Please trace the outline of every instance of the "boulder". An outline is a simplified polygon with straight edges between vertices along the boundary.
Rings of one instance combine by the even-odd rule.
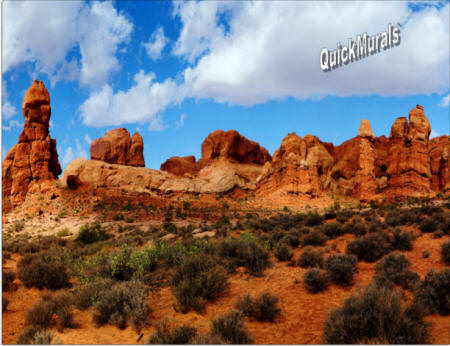
[[[168,172],[173,174],[177,176],[183,176],[186,174],[193,175],[197,174],[200,168],[196,161],[194,156],[179,157],[175,156],[170,158],[161,165],[160,169]]]
[[[91,144],[90,148],[91,160],[98,160],[113,164],[125,165],[139,167],[144,167],[145,163],[143,155],[143,141],[141,136],[137,131],[131,139],[129,132],[124,128],[117,128],[107,132],[104,137],[95,139]]]
[[[236,163],[257,164],[262,165],[266,162],[271,160],[271,157],[266,149],[262,147],[257,143],[246,138],[234,130],[225,131],[221,130],[218,130],[208,135],[202,144],[202,157],[199,163],[203,167],[215,159],[220,158],[225,158],[232,162]]]
[[[3,163],[2,178],[3,198],[6,203],[10,202],[12,206],[16,206],[20,204],[25,200],[27,193],[31,186],[35,184],[39,185],[46,181],[55,181],[61,172],[56,146],[56,141],[50,137],[49,130],[49,122],[51,114],[50,99],[49,94],[42,81],[35,80],[25,94],[22,105],[22,111],[25,121],[24,127],[19,137],[17,144],[13,146],[7,154]]]

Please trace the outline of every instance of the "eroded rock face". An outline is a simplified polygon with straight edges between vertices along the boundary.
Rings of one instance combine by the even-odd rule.
[[[431,130],[430,124],[423,111],[423,107],[418,105],[409,112],[409,125],[406,121],[406,118],[398,118],[391,129],[389,153],[387,157],[387,187],[383,192],[389,197],[401,196],[404,197],[422,197],[429,196],[431,185],[431,163],[428,151],[428,140]]]
[[[117,128],[107,132],[104,137],[95,139],[91,144],[90,149],[91,159],[103,161],[108,163],[140,167],[144,167],[145,163],[143,155],[143,140],[140,134],[136,132],[131,139],[130,134],[125,128]]]
[[[51,114],[50,99],[49,94],[42,81],[35,80],[25,94],[22,105],[22,110],[25,121],[24,128],[19,137],[18,144],[14,145],[7,154],[3,163],[3,198],[9,200],[14,207],[20,204],[24,201],[31,184],[42,184],[43,181],[55,180],[61,172],[56,146],[56,141],[49,136],[49,122]]]
[[[262,165],[266,162],[271,160],[271,157],[266,149],[262,147],[257,143],[246,138],[234,130],[225,131],[221,130],[218,130],[208,135],[202,144],[202,158],[199,162],[202,167],[208,164],[213,160],[217,158],[225,158],[234,163],[257,164]]]
[[[327,174],[333,165],[334,161],[326,146],[316,137],[311,135],[306,135],[304,139],[294,133],[290,133],[284,138],[279,149],[275,152],[271,163],[269,162],[264,165],[263,172],[257,181],[257,188],[260,193],[266,193],[274,191],[283,191],[294,194],[320,195],[324,190],[326,186],[326,180]]]
[[[160,169],[168,172],[173,174],[177,176],[183,176],[186,174],[190,175],[194,175],[198,173],[200,169],[199,165],[196,161],[194,156],[179,157],[175,156],[170,158],[161,165]]]
[[[444,194],[450,193],[450,170],[449,166],[450,146],[450,136],[446,135],[445,135],[432,139],[429,144],[429,153],[431,161],[431,172],[432,174],[431,187],[434,191],[439,192],[446,193]]]

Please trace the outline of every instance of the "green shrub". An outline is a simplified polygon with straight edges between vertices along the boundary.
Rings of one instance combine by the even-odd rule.
[[[367,227],[365,223],[360,221],[353,220],[352,222],[347,224],[345,227],[345,233],[353,234],[356,236],[362,236],[366,234],[367,232]]]
[[[344,255],[340,254],[338,255],[332,255],[327,258],[325,262],[325,268],[331,280],[338,285],[349,285],[353,283],[353,277],[356,270],[356,266],[357,258],[352,255]]]
[[[437,312],[443,316],[446,316],[450,314],[450,268],[445,268],[439,271],[432,270],[428,272],[424,280],[420,285],[416,297],[416,301],[428,307],[431,313]]]
[[[16,275],[14,272],[8,271],[3,271],[2,269],[2,288],[3,292],[8,291],[12,282],[13,282],[16,277]]]
[[[365,290],[363,294],[353,295],[345,301],[344,306],[331,312],[324,325],[324,342],[330,344],[375,344],[379,343],[386,344],[426,344],[431,342],[428,326],[423,320],[423,312],[418,305],[412,305],[406,308],[402,307],[400,295],[395,288],[374,280]]]
[[[156,332],[151,335],[147,343],[148,344],[187,344],[191,343],[191,340],[197,335],[196,328],[188,325],[177,327],[170,331],[166,323],[161,326],[158,326]]]
[[[309,245],[314,246],[320,246],[325,244],[325,243],[329,238],[319,229],[313,229],[307,234],[303,236],[302,241],[302,245],[305,246]]]
[[[266,321],[273,322],[278,315],[279,315],[281,311],[278,305],[278,297],[274,296],[269,292],[267,291],[262,293],[255,298],[251,298],[248,294],[246,296],[238,298],[235,307],[238,311],[242,312],[242,314],[251,318],[254,318],[259,321]]]
[[[305,272],[303,276],[303,280],[305,285],[306,290],[311,293],[316,293],[325,290],[328,286],[329,276],[326,272],[317,268],[312,268]]]
[[[58,237],[66,237],[70,235],[70,232],[68,228],[66,227],[67,228],[63,228],[58,231],[57,234]]]
[[[371,233],[362,237],[358,237],[353,241],[348,243],[347,246],[346,253],[357,256],[358,260],[362,260],[368,262],[373,262],[377,260],[386,254],[390,252],[392,248],[389,240],[389,236],[383,233]]]
[[[234,238],[222,240],[218,245],[218,254],[221,259],[224,260],[226,265],[231,269],[236,267],[243,266],[247,268],[251,275],[262,275],[265,269],[270,266],[270,262],[269,251],[257,242],[257,240],[251,237],[247,238],[242,238],[242,237],[238,239]]]
[[[314,226],[322,224],[323,220],[323,217],[319,214],[316,212],[312,212],[314,213],[310,213],[306,214],[305,219],[304,221],[307,226]]]
[[[76,240],[84,244],[91,244],[100,241],[109,240],[110,236],[105,230],[101,228],[100,224],[96,223],[98,224],[86,225],[81,226]]]
[[[48,258],[43,255],[36,255],[27,255],[21,258],[18,263],[18,277],[26,287],[36,287],[40,289],[46,287],[49,289],[58,289],[70,286],[69,276],[65,265],[53,258]]]
[[[98,278],[95,281],[91,282],[77,288],[74,292],[74,304],[78,309],[83,310],[87,309],[95,304],[99,297],[102,292],[107,290],[113,286],[114,282],[112,279]]]
[[[100,293],[100,295],[94,306],[96,310],[93,315],[94,321],[99,325],[103,325],[107,323],[114,325],[122,329],[127,326],[128,321],[132,322],[134,327],[138,330],[147,324],[148,317],[150,312],[150,308],[147,301],[147,288],[141,281],[128,281],[118,283],[114,285],[109,289]]]
[[[446,240],[448,241],[444,241],[441,245],[441,255],[442,261],[448,265],[450,265],[450,240]]]
[[[382,259],[376,266],[376,273],[397,285],[399,285],[405,289],[412,288],[417,283],[419,279],[419,275],[409,270],[410,262],[405,255],[397,252],[389,254]]]
[[[234,344],[249,344],[252,340],[252,336],[242,322],[241,319],[242,316],[240,312],[232,311],[220,317],[212,320],[212,324],[211,333],[219,337],[227,343]]]
[[[322,268],[324,260],[323,261],[323,256],[321,251],[314,251],[313,249],[309,248],[305,248],[305,250],[300,256],[297,263],[300,267],[304,268],[315,267]]]
[[[287,245],[283,243],[279,244],[275,247],[274,252],[275,257],[280,261],[289,261],[293,257],[293,253],[288,245]]]
[[[49,301],[42,301],[41,301],[31,307],[31,308],[27,309],[26,313],[25,324],[29,326],[33,326],[37,328],[42,329],[49,328],[51,323],[54,310],[54,304]]]
[[[299,244],[299,236],[295,231],[293,232],[291,231],[287,234],[282,237],[281,242],[290,245],[288,246],[297,247]]]
[[[198,311],[202,311],[207,301],[215,299],[227,286],[227,276],[224,270],[217,266],[216,262],[211,257],[199,256],[187,257],[184,262],[177,268],[172,281],[174,295],[177,300],[182,312],[186,312],[192,309]]]

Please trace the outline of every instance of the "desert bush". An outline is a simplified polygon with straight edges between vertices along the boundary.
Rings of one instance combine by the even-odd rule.
[[[301,241],[303,246],[311,245],[312,246],[319,246],[324,245],[328,238],[320,229],[312,229],[309,233],[303,236],[302,241]]]
[[[77,288],[74,292],[74,304],[78,309],[83,310],[87,309],[95,304],[99,297],[102,292],[107,290],[113,286],[114,282],[112,279],[98,278],[95,281],[91,282]]]
[[[429,258],[430,254],[428,250],[423,250],[422,253],[423,258]]]
[[[68,228],[66,227],[61,229],[57,232],[57,236],[60,237],[66,237],[70,235],[70,232]]]
[[[241,319],[242,315],[240,312],[234,311],[229,312],[229,313],[215,319],[212,319],[212,323],[211,334],[219,337],[227,343],[234,344],[248,344],[252,341],[252,337],[250,333],[244,325]]]
[[[367,227],[365,223],[359,220],[353,220],[352,222],[345,225],[344,230],[345,233],[353,234],[357,236],[361,236],[366,234],[367,232]]]
[[[134,327],[138,330],[147,323],[150,308],[147,301],[147,288],[141,281],[128,281],[118,283],[114,285],[109,289],[102,292],[94,306],[96,310],[93,314],[94,321],[99,325],[103,325],[107,323],[114,325],[121,329],[127,326],[128,321],[132,322]]]
[[[383,233],[371,233],[362,237],[358,237],[353,241],[347,243],[346,253],[357,256],[358,260],[362,260],[368,262],[373,262],[377,260],[383,256],[391,251],[391,246],[389,242],[389,236]]]
[[[282,237],[281,242],[290,245],[288,246],[296,247],[298,246],[300,242],[299,240],[299,236],[298,232],[294,231],[291,231],[287,234]]]
[[[331,280],[338,285],[348,285],[352,284],[353,280],[354,273],[356,272],[356,266],[357,260],[356,256],[352,255],[340,255],[332,255],[327,258],[325,262],[325,268]]]
[[[305,250],[300,256],[297,263],[299,266],[303,268],[314,267],[322,268],[323,266],[323,256],[321,251],[316,251],[310,248],[305,248]]]
[[[376,266],[376,273],[397,285],[399,285],[405,289],[412,288],[417,283],[419,279],[419,275],[409,270],[410,262],[405,255],[398,252],[394,252],[385,256]]]
[[[344,234],[344,228],[341,223],[337,222],[331,222],[333,223],[328,223],[324,225],[322,229],[324,234],[330,238],[335,238],[343,234]]]
[[[280,261],[289,261],[293,257],[293,253],[288,245],[287,245],[283,243],[279,244],[275,247],[274,252],[275,257]]]
[[[224,270],[220,267],[218,267],[216,261],[210,256],[196,256],[192,257],[187,257],[184,262],[177,268],[172,281],[174,295],[177,300],[182,312],[186,312],[192,309],[198,311],[202,311],[207,301],[215,299],[227,286],[227,276]]]
[[[414,234],[412,232],[398,228],[396,228],[392,231],[391,235],[391,239],[390,242],[392,246],[392,248],[396,250],[411,251],[413,247],[412,242],[415,238]]]
[[[257,240],[251,237],[246,238],[242,238],[236,239],[237,238],[225,239],[218,244],[218,254],[221,259],[225,260],[227,266],[231,269],[241,266],[246,267],[250,274],[257,276],[262,275],[265,269],[270,266],[270,262],[269,251],[262,246]]]
[[[26,287],[36,287],[40,289],[46,287],[49,289],[58,289],[70,286],[70,278],[65,264],[58,261],[54,258],[44,256],[46,255],[36,254],[28,255],[21,258],[18,263],[18,277]]]
[[[54,311],[54,306],[53,302],[47,301],[41,301],[29,308],[26,313],[25,324],[29,326],[33,326],[37,328],[44,329],[50,327],[50,325]]]
[[[336,220],[341,223],[345,223],[348,220],[353,216],[353,212],[349,210],[342,210],[336,213]]]
[[[16,275],[14,272],[8,271],[3,271],[2,269],[2,288],[3,292],[8,291],[12,282],[13,282],[16,277]]]
[[[306,214],[304,221],[306,226],[314,226],[322,224],[323,220],[323,217],[319,214],[317,212],[314,212]]]
[[[85,225],[81,226],[77,237],[76,240],[84,244],[91,244],[100,241],[108,240],[111,236],[103,229],[102,229],[100,224],[96,223],[96,224],[89,225]]]
[[[423,321],[423,312],[416,304],[403,308],[401,302],[401,296],[395,288],[379,281],[373,281],[365,290],[363,294],[353,295],[345,301],[344,306],[331,312],[324,325],[324,342],[331,344],[360,344],[377,343],[394,344],[398,343],[403,344],[430,343],[430,337],[428,329],[428,324]]]
[[[235,303],[235,307],[238,311],[242,312],[242,314],[251,318],[254,318],[259,321],[266,321],[273,322],[275,318],[279,315],[281,311],[278,305],[279,298],[273,295],[267,291],[262,293],[258,297],[254,298],[247,294],[246,296],[238,298],[237,302]]]
[[[54,336],[49,330],[43,330],[39,328],[32,326],[26,326],[18,337],[16,341],[17,344],[39,344],[48,345],[52,343]]]
[[[420,222],[419,227],[420,230],[425,233],[431,233],[435,231],[439,225],[437,221],[432,217],[428,216],[429,217],[426,217]]]
[[[378,220],[372,220],[372,221],[368,223],[368,232],[370,233],[374,233],[382,231],[384,227],[382,222],[381,222]]]
[[[393,210],[388,213],[385,218],[385,222],[387,225],[395,227],[395,226],[404,225],[408,224],[410,221],[407,214],[402,212],[401,210]]]
[[[445,268],[439,271],[435,270],[429,271],[420,285],[416,294],[416,301],[424,305],[433,313],[437,312],[443,316],[446,316],[450,314],[450,268]]]
[[[326,272],[317,268],[312,268],[305,272],[303,276],[303,280],[305,285],[306,290],[311,293],[316,293],[325,290],[328,286],[329,276]]]
[[[124,215],[120,213],[118,213],[114,215],[113,218],[114,221],[119,221],[124,220]]]
[[[188,325],[185,325],[175,328],[171,331],[165,323],[159,326],[158,326],[156,331],[150,337],[147,342],[147,344],[187,344],[191,343],[191,340],[195,337],[197,333],[196,328]]]
[[[450,240],[446,240],[448,241],[444,241],[441,245],[441,255],[442,261],[448,265],[450,265]]]
[[[433,232],[433,238],[436,239],[443,238],[441,237],[445,234],[444,233],[441,229],[439,229]]]

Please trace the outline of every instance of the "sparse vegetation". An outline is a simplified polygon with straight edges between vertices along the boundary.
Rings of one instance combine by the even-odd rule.
[[[240,312],[232,311],[227,314],[212,320],[211,334],[219,337],[227,343],[234,344],[248,344],[252,341],[252,337],[250,333],[244,325],[241,319],[242,315]]]
[[[101,228],[100,224],[96,223],[98,224],[89,225],[85,225],[81,227],[80,228],[77,238],[78,241],[84,244],[90,244],[94,243],[98,241],[102,241],[106,240],[110,238],[110,236],[105,230]]]
[[[325,264],[325,268],[331,280],[338,285],[349,285],[353,283],[353,277],[356,270],[356,266],[357,260],[356,256],[352,255],[332,255],[326,259]]]
[[[424,305],[429,309],[431,313],[438,313],[444,316],[450,315],[450,268],[445,268],[439,271],[435,270],[429,271],[423,281],[420,285],[416,294],[416,301]]]
[[[247,294],[246,296],[238,298],[235,307],[237,310],[242,312],[242,314],[251,318],[254,318],[259,321],[266,321],[273,322],[278,315],[282,312],[278,306],[278,297],[274,296],[269,292],[267,291],[262,293],[258,297],[254,298]]]
[[[300,267],[304,268],[315,267],[322,268],[324,263],[322,252],[318,250],[317,251],[310,248],[305,248],[305,250],[300,256],[297,263]]]
[[[357,256],[358,260],[362,260],[368,262],[373,262],[379,259],[383,256],[391,251],[392,247],[389,241],[389,236],[380,232],[375,233],[371,233],[364,236],[358,237],[353,241],[348,243],[346,251],[348,255],[349,254]]]
[[[289,261],[293,257],[293,253],[288,245],[287,245],[283,243],[279,244],[275,247],[274,252],[275,257],[280,261]]]
[[[303,280],[305,285],[306,290],[311,293],[316,293],[324,290],[328,287],[329,277],[326,271],[316,268],[312,268],[305,272],[303,276]]]
[[[189,344],[196,335],[197,333],[196,328],[188,325],[184,325],[170,330],[166,323],[158,326],[156,332],[150,336],[147,344]]]
[[[410,262],[405,255],[398,252],[393,252],[384,257],[376,266],[376,270],[377,274],[394,283],[406,289],[411,288],[417,283],[419,279],[419,275],[409,270]]]
[[[447,240],[441,244],[441,248],[440,253],[441,251],[441,256],[442,260],[445,264],[450,265],[450,240]]]
[[[344,306],[333,311],[325,322],[324,329],[324,337],[325,343],[334,344],[369,344],[373,343],[392,344],[425,344],[431,342],[428,326],[423,320],[424,312],[418,305],[413,305],[403,308],[400,295],[396,289],[379,281],[373,281],[362,294],[352,296],[345,301]]]

